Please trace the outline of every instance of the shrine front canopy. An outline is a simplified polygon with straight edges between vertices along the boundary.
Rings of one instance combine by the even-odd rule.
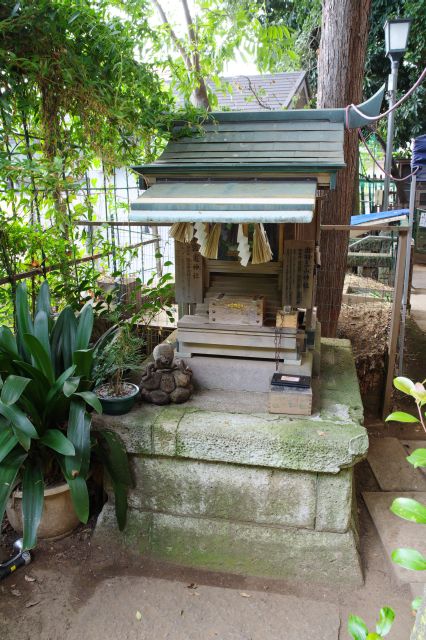
[[[222,223],[281,222],[310,222],[313,217],[317,184],[315,180],[307,181],[296,181],[248,182],[241,181],[157,183],[148,189],[132,206],[132,220],[142,220],[148,224],[167,224],[177,222],[218,222]]]
[[[207,121],[189,129],[183,122],[176,122],[172,137],[161,156],[154,162],[133,168],[145,179],[149,188],[131,206],[131,220],[149,224],[172,224],[176,222],[221,222],[226,223],[277,222],[310,222],[313,216],[316,188],[333,188],[337,171],[345,166],[344,153],[344,126],[359,127],[369,122],[353,110],[337,109],[303,110],[255,112],[220,112],[209,114]],[[357,108],[367,116],[378,115],[383,95],[383,89]]]

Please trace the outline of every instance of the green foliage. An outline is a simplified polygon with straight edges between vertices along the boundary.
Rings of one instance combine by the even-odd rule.
[[[421,524],[426,524],[426,507],[424,506],[414,499],[401,497],[394,500],[390,508],[393,513],[401,518]]]
[[[413,19],[410,32],[407,51],[404,55],[403,63],[399,66],[398,83],[398,98],[405,94],[418,78],[426,59],[426,44],[424,36],[426,28],[426,0],[372,0],[372,5],[370,21],[370,30],[365,71],[365,94],[370,95],[379,89],[390,72],[390,62],[385,56],[383,27],[386,20],[397,17],[409,17]],[[424,82],[403,106],[399,107],[395,120],[395,147],[407,148],[412,138],[424,133],[426,129],[426,87]],[[382,121],[381,129],[385,131],[386,121]]]
[[[97,151],[99,158],[117,164],[146,154],[146,142],[153,143],[152,134],[164,130],[167,125],[170,102],[152,65],[135,59],[135,46],[143,44],[136,36],[132,23],[124,17],[111,16],[107,2],[82,2],[75,0],[30,0],[24,3],[7,0],[1,5],[0,64],[5,72],[1,80],[7,92],[2,95],[6,121],[12,119],[19,108],[34,119],[39,115],[44,141],[44,150],[59,174],[67,160],[62,153],[58,156],[50,152],[60,151],[65,133],[88,149]],[[147,22],[138,31],[138,38],[148,35]],[[66,153],[74,153],[68,141]],[[38,171],[44,168],[37,163]]]
[[[387,416],[385,422],[394,421],[408,423],[417,423],[419,422],[418,418],[407,413],[398,411],[399,412],[394,412]]]
[[[243,57],[248,56],[256,58],[262,71],[269,70],[278,58],[286,61],[289,66],[295,61],[292,35],[283,20],[275,24],[269,24],[266,19],[265,2],[260,3],[255,0],[195,0],[191,7],[192,15],[187,16],[183,0],[178,1],[178,17],[173,21],[173,14],[168,15],[169,6],[161,0],[153,0],[152,4],[161,16],[162,25],[154,31],[153,50],[154,55],[172,76],[172,87],[176,89],[188,105],[192,101],[197,106],[216,108],[218,99],[205,83],[208,78],[224,91],[232,89],[221,81],[220,77],[228,61],[233,61],[237,52]],[[145,15],[139,0],[121,0],[118,4],[138,22]]]
[[[280,48],[273,46],[267,65],[262,64],[262,59],[258,55],[258,64],[263,71],[276,72],[286,71],[300,68],[307,72],[310,87],[315,91],[317,80],[317,54],[319,47],[321,28],[321,0],[268,0],[265,4],[263,0],[258,0],[258,6],[265,5],[265,16],[264,21],[270,28],[285,24],[291,33],[295,55],[290,60],[282,55]]]
[[[426,432],[423,410],[423,406],[426,402],[426,392],[423,383],[415,383],[408,378],[400,376],[394,379],[394,385],[396,389],[413,398],[417,406],[419,418],[404,412],[394,412],[387,417],[385,421],[397,421],[405,423],[416,423],[420,422]],[[351,615],[348,621],[348,630],[353,640],[377,640],[387,635],[391,629],[395,617],[394,610],[384,607],[380,612],[380,617],[376,627],[376,632],[369,633],[366,624],[361,618]],[[406,520],[420,524],[426,524],[426,506],[411,498],[400,497],[395,499],[390,508],[394,514]],[[406,548],[400,548],[393,551],[391,555],[393,562],[407,569],[418,571],[426,571],[426,558],[417,550]],[[426,449],[417,449],[406,459],[416,467],[421,466],[426,466]],[[412,609],[417,611],[423,599],[419,598],[412,602]]]
[[[7,0],[0,5],[0,228],[0,278],[8,278],[9,286],[0,288],[0,319],[11,325],[16,287],[14,277],[18,273],[36,269],[39,273],[31,281],[31,293],[34,302],[42,278],[47,278],[59,308],[69,304],[79,310],[84,295],[98,292],[97,279],[112,249],[112,241],[105,241],[103,230],[87,233],[85,229],[74,225],[77,219],[92,219],[96,197],[86,190],[86,170],[100,164],[107,174],[111,169],[154,158],[167,137],[172,117],[172,101],[154,68],[154,60],[142,61],[134,53],[151,34],[145,18],[139,21],[137,30],[126,14],[112,15],[111,3],[74,0],[29,0],[25,2]],[[118,272],[122,271],[132,256],[131,250],[115,250],[114,261]],[[97,263],[79,263],[86,251],[103,256]],[[114,216],[116,204],[107,196],[108,213]]]
[[[6,326],[0,329],[0,372],[3,380],[0,396],[0,522],[3,516],[7,498],[13,490],[18,476],[22,484],[23,497],[24,547],[28,549],[35,546],[38,528],[43,508],[45,479],[60,469],[69,486],[75,510],[81,522],[87,522],[89,511],[89,497],[86,483],[93,453],[99,440],[106,437],[91,431],[91,415],[86,408],[90,407],[101,413],[99,399],[87,388],[91,383],[85,373],[92,367],[93,351],[89,346],[93,321],[92,305],[87,304],[77,316],[67,306],[55,320],[50,310],[50,293],[46,281],[40,289],[34,317],[30,313],[26,288],[22,283],[17,288],[17,332],[15,337]],[[123,464],[126,458],[122,443],[117,438],[104,459],[114,482],[117,471],[110,458],[119,456]],[[120,512],[125,513],[126,494],[122,480],[124,471],[120,475],[118,497]],[[83,353],[90,363],[82,369],[77,356]],[[121,515],[120,526],[125,526]]]
[[[398,98],[405,94],[418,78],[426,59],[426,42],[424,36],[426,28],[426,0],[371,0],[370,27],[367,49],[364,82],[364,93],[366,97],[371,96],[380,88],[390,72],[390,63],[385,55],[383,26],[387,18],[408,17],[413,18],[408,45],[408,49],[400,66],[398,80]],[[307,71],[312,94],[315,95],[317,83],[317,55],[321,34],[321,0],[267,0],[266,6],[268,24],[280,24],[284,21],[294,35],[295,49],[300,61],[300,67]],[[407,102],[398,109],[395,121],[395,146],[406,150],[412,138],[424,133],[426,129],[426,86],[424,82]],[[269,70],[287,70],[279,60]],[[380,133],[386,135],[386,120],[382,120],[379,126]],[[263,6],[264,0],[258,0],[258,5]]]
[[[385,637],[391,629],[395,618],[395,614],[393,609],[389,607],[385,607],[380,610],[378,622],[376,624],[376,628],[375,632],[369,632],[367,626],[362,618],[354,615],[350,615],[348,621],[348,632],[353,640],[379,640]]]
[[[426,559],[421,553],[416,550],[407,548],[400,548],[393,551],[391,555],[393,562],[407,569],[418,571],[422,571],[426,570]]]
[[[142,342],[140,338],[132,333],[131,327],[128,323],[124,323],[108,335],[105,340],[100,343],[97,348],[97,354],[96,364],[94,368],[93,377],[96,387],[103,384],[108,383],[108,391],[111,396],[121,396],[126,374],[139,369],[142,361]]]
[[[407,459],[414,467],[415,468],[422,467],[426,467],[426,449],[424,448],[417,448],[409,457],[408,455]]]
[[[426,403],[426,392],[423,381],[415,383],[407,377],[398,377],[394,379],[394,386],[400,391],[414,400],[417,410],[418,418],[404,412],[396,412],[388,416],[387,420],[394,420],[404,422],[420,422],[424,430],[426,430],[424,407]],[[391,511],[400,518],[419,524],[426,524],[426,506],[411,498],[400,497],[394,500],[391,506]],[[407,569],[417,571],[426,571],[426,559],[418,550],[407,548],[399,548],[393,551],[391,555],[393,562]],[[426,449],[421,448],[414,451],[407,459],[415,468],[420,467],[426,467]],[[413,608],[418,608],[419,603],[413,603]]]
[[[126,296],[126,301],[120,299],[113,302],[112,296],[107,305],[101,303],[97,311],[99,317],[109,320],[112,325],[109,330],[104,333],[95,345],[96,361],[92,373],[92,377],[96,387],[108,383],[111,396],[117,396],[121,395],[122,386],[127,374],[136,371],[140,368],[143,355],[143,342],[137,333],[138,327],[149,326],[152,321],[162,310],[173,320],[172,306],[174,302],[174,284],[171,274],[164,274],[158,278],[151,276],[146,283],[142,283],[141,278],[136,278],[131,290]],[[171,264],[166,262],[165,267]]]

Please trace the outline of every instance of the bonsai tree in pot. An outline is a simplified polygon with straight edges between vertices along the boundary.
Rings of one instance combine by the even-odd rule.
[[[0,396],[0,521],[2,520],[7,503],[17,484],[21,483],[24,548],[29,549],[36,545],[37,533],[42,518],[47,480],[60,476],[69,488],[70,498],[78,520],[87,522],[89,515],[89,498],[87,482],[92,460],[96,457],[108,472],[114,490],[118,525],[123,528],[126,520],[127,500],[126,495],[130,477],[126,453],[121,442],[113,431],[92,431],[90,410],[102,411],[98,398],[90,389],[94,350],[89,344],[93,323],[93,312],[90,303],[86,304],[77,317],[69,306],[65,308],[55,320],[51,314],[49,289],[46,281],[40,288],[34,319],[30,315],[26,286],[18,284],[16,300],[16,335],[6,326],[0,327],[0,372],[2,377]]]
[[[139,387],[130,381],[131,374],[142,369],[142,362],[145,356],[143,349],[145,345],[142,339],[133,332],[133,327],[147,328],[159,313],[164,311],[170,320],[174,320],[172,309],[174,301],[174,287],[171,274],[167,273],[158,278],[154,275],[144,284],[139,277],[134,280],[131,291],[125,291],[124,295],[114,302],[112,294],[107,295],[104,302],[99,301],[97,318],[115,324],[102,334],[95,346],[96,357],[92,376],[95,382],[95,391],[101,402],[104,413],[119,415],[126,413],[131,409],[139,392]],[[168,266],[172,263],[165,261],[164,266]]]
[[[105,413],[116,415],[124,414],[131,409],[139,392],[139,387],[127,379],[130,374],[140,369],[142,360],[142,342],[140,338],[132,333],[131,326],[126,322],[114,327],[101,338],[96,347],[97,356],[93,371],[93,376],[95,383],[95,393],[99,398]]]

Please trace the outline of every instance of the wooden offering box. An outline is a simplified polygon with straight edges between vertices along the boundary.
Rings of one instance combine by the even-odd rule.
[[[221,293],[215,298],[209,300],[209,322],[218,324],[233,325],[244,325],[263,326],[264,316],[264,296],[232,296]]]

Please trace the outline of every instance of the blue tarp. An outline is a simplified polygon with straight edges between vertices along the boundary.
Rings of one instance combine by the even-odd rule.
[[[411,166],[413,171],[420,166],[420,170],[418,170],[416,175],[418,180],[422,181],[426,179],[426,134],[418,137],[414,140],[412,158]]]
[[[386,211],[367,214],[355,215],[351,217],[351,225],[355,225],[364,224],[368,222],[383,221],[388,219],[392,219],[396,217],[409,215],[409,209],[395,209],[397,210]]]

